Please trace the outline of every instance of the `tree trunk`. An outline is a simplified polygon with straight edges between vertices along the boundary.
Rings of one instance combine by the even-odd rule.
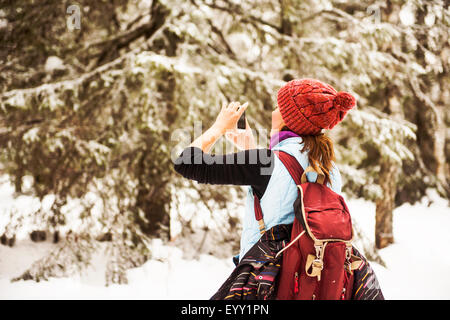
[[[382,197],[376,200],[376,215],[375,238],[375,244],[378,249],[383,248],[394,242],[393,229],[393,211],[395,207],[395,199],[397,191],[397,185],[398,175],[401,170],[401,165],[393,160],[388,158],[381,158],[379,178],[378,183],[382,190]],[[401,101],[400,98],[400,93],[397,87],[392,86],[386,89],[386,101],[385,112],[391,115],[391,118],[400,120],[403,118]]]
[[[435,75],[426,74],[420,77],[414,82],[412,82],[412,88],[417,101],[416,104],[418,106],[417,123],[419,135],[418,142],[423,155],[425,166],[436,176],[438,183],[438,190],[444,193],[449,192],[450,188],[447,183],[446,168],[447,161],[445,151],[446,130],[445,113],[447,92],[445,80],[446,77],[445,70],[439,74]],[[429,50],[438,56],[442,53],[440,50],[429,46],[429,35],[418,28],[416,32],[416,37],[420,44],[416,49],[415,54],[417,62],[426,68],[428,63],[425,58],[425,50]],[[416,24],[419,26],[426,26],[425,19],[429,11],[429,6],[424,6],[416,11]]]
[[[397,176],[399,169],[398,165],[387,159],[382,159],[381,168],[379,178],[379,184],[383,193],[382,197],[376,200],[376,215],[375,238],[375,244],[378,249],[383,248],[394,242],[393,229],[393,212],[395,201]]]

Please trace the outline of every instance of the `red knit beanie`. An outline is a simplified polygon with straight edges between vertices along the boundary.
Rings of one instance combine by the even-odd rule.
[[[320,133],[322,129],[331,129],[338,123],[342,121],[347,112],[356,105],[356,99],[350,94],[346,92],[338,92],[330,85],[314,79],[300,79],[290,81],[278,91],[277,101],[280,112],[284,122],[288,128],[298,134],[309,135],[314,135]]]

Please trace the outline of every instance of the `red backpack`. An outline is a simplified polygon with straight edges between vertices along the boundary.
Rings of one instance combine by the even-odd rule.
[[[342,196],[336,193],[326,186],[326,180],[324,174],[320,171],[316,182],[307,182],[306,173],[315,170],[310,166],[304,171],[294,156],[284,152],[274,151],[283,163],[298,186],[298,197],[294,203],[294,210],[295,214],[290,241],[277,255],[283,254],[280,273],[278,277],[277,292],[277,299],[289,300],[293,299],[302,300],[334,300],[351,298],[353,281],[353,270],[357,269],[362,262],[360,258],[353,254],[351,242],[353,238],[352,223],[348,208]]]

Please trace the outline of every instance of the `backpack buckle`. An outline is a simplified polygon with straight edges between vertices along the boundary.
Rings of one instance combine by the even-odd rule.
[[[316,277],[317,275],[317,280],[320,281],[321,279],[321,272],[323,268],[324,263],[323,262],[324,250],[326,243],[321,243],[319,242],[314,245],[316,253],[316,256],[310,254],[307,258],[306,266],[306,271],[307,275],[311,277]]]
[[[357,268],[361,264],[357,263],[352,263],[352,257],[356,257],[352,255],[352,246],[351,244],[347,244],[346,249],[346,256],[345,269],[350,275],[353,274],[353,270]]]
[[[321,270],[319,271],[323,270],[323,261],[318,259],[315,259],[314,261],[313,259],[312,266],[315,270],[316,269]]]
[[[321,272],[323,269],[323,262],[321,259],[317,259],[317,258],[310,254],[309,256],[308,254],[307,261],[305,267],[306,274],[311,277],[316,277],[319,282],[321,279]]]
[[[350,262],[350,261],[352,254],[352,247],[351,245],[347,245],[346,248],[346,261],[349,262]]]
[[[318,259],[315,259],[312,264],[313,274],[316,274],[318,282],[319,281],[321,280],[321,272],[323,269],[323,261]]]
[[[320,260],[323,258],[323,253],[324,245],[322,244],[314,244],[314,246],[316,253],[316,257],[319,261]]]

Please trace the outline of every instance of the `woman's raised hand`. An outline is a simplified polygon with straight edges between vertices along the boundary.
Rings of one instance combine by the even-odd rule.
[[[237,127],[237,123],[242,114],[248,106],[248,101],[241,106],[239,102],[232,102],[228,104],[223,103],[222,107],[218,116],[213,126],[214,126],[224,135],[227,131],[231,131]]]
[[[244,130],[240,130],[236,128],[233,129],[226,132],[225,137],[235,145],[238,149],[242,150],[253,149],[257,148],[252,131],[248,123],[247,119],[245,119],[246,125],[246,129]]]

